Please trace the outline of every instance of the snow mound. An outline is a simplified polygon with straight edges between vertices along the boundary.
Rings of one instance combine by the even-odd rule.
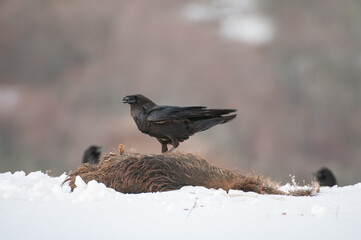
[[[1,239],[82,239],[97,239],[101,238],[120,239],[228,239],[274,239],[314,239],[318,238],[335,239],[359,239],[358,227],[361,220],[361,183],[352,186],[340,187],[322,187],[318,195],[311,197],[298,197],[278,195],[264,195],[236,190],[225,191],[221,189],[209,189],[202,187],[184,187],[179,190],[153,193],[125,194],[117,192],[96,181],[90,181],[87,185],[80,177],[76,179],[76,187],[72,193],[68,184],[61,185],[67,175],[51,177],[41,172],[33,172],[27,175],[23,172],[7,173],[0,174],[0,213]],[[292,190],[292,185],[285,185],[283,190]]]

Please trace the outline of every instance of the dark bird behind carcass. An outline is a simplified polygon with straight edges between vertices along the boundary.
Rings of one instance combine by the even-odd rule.
[[[85,151],[83,157],[82,163],[84,163],[97,164],[99,161],[101,153],[103,149],[103,147],[95,146],[91,146],[86,150]]]
[[[317,181],[319,182],[320,186],[327,186],[331,187],[337,185],[337,183],[336,179],[334,175],[330,169],[324,167],[317,171],[316,176]]]
[[[171,151],[177,148],[180,142],[187,140],[191,136],[198,132],[204,131],[216,125],[225,123],[235,118],[236,114],[229,115],[237,110],[231,109],[210,109],[200,106],[181,107],[175,106],[159,106],[143,95],[138,94],[124,97],[123,102],[131,105],[131,114],[139,130],[144,133],[156,138],[161,144],[163,153],[168,151],[167,143],[172,145]]]

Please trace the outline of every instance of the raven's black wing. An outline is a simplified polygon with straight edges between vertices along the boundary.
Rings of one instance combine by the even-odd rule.
[[[217,117],[236,111],[232,109],[208,109],[202,106],[181,107],[173,106],[157,106],[150,109],[148,113],[147,120],[150,121],[162,121],[169,120],[192,119],[199,119]]]

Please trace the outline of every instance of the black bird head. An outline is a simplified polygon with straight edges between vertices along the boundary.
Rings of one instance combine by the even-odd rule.
[[[317,180],[320,184],[320,186],[333,186],[337,184],[336,180],[331,170],[327,168],[321,168],[320,171],[319,169],[315,175],[315,176]]]
[[[151,100],[144,96],[140,94],[135,94],[137,95],[129,95],[123,98],[123,103],[127,103],[131,105],[142,105],[144,107],[152,107],[156,105],[156,104],[151,101]]]
[[[96,164],[100,161],[99,160],[102,150],[104,150],[104,148],[103,147],[95,146],[90,146],[84,153],[82,162],[85,163]]]
[[[144,96],[140,94],[135,94],[137,95],[129,95],[123,98],[123,103],[134,104],[139,103],[137,102],[141,101],[142,97],[144,97]]]

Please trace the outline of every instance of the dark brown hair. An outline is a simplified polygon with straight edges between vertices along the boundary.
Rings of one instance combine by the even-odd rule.
[[[86,182],[93,180],[103,183],[107,186],[123,193],[135,193],[165,191],[175,190],[185,186],[202,186],[217,189],[221,188],[227,191],[231,189],[247,191],[251,191],[262,194],[275,194],[301,196],[309,196],[314,194],[318,191],[318,186],[314,184],[306,190],[296,190],[288,194],[278,189],[279,184],[262,176],[251,174],[242,174],[211,165],[207,161],[192,154],[172,153],[157,155],[143,155],[135,153],[125,153],[121,155],[107,154],[98,164],[92,165],[87,163],[83,164],[75,171],[70,174],[64,182],[69,182],[70,188],[75,189],[75,176],[79,176]]]

